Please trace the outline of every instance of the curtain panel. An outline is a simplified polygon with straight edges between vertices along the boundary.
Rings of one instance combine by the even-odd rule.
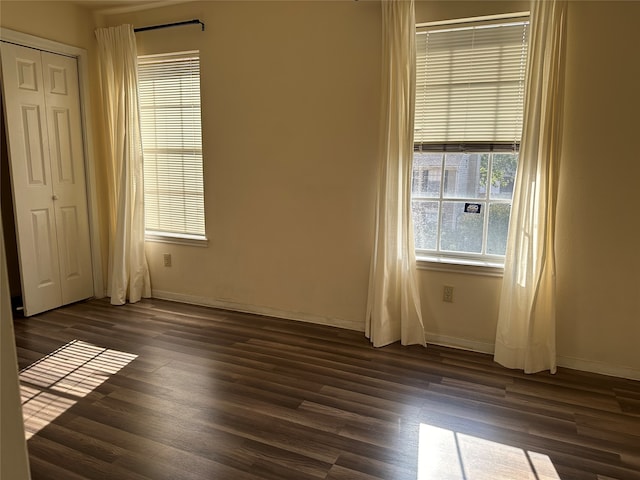
[[[411,189],[415,95],[415,17],[413,1],[385,0],[382,4],[382,98],[381,153],[376,204],[376,222],[373,254],[371,264],[365,334],[377,348],[400,340],[403,345],[414,344],[426,345],[421,312],[414,245],[410,195]]]
[[[100,28],[95,32],[98,43],[98,50],[102,104],[106,129],[107,179],[109,199],[109,244],[108,293],[114,306],[123,304],[128,300],[133,303],[151,295],[149,272],[144,250],[144,234],[143,162],[137,90],[137,53],[135,36],[132,25],[123,25],[118,27]]]
[[[530,49],[525,94],[524,121],[519,163],[509,230],[496,336],[495,360],[506,367],[522,369],[526,374],[547,370],[556,373],[556,285],[555,230],[558,177],[561,150],[566,14],[567,5],[565,0],[549,0],[532,2]]]

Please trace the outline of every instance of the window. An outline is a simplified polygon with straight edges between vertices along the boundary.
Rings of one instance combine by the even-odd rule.
[[[524,83],[527,57],[528,19],[521,17],[494,21],[426,26],[417,28],[417,69],[412,201],[416,251],[418,258],[438,257],[456,262],[475,261],[503,264],[522,127]]]
[[[168,238],[199,241],[205,238],[203,170],[200,96],[199,52],[192,51],[173,54],[142,56],[138,58],[139,98],[144,164],[145,229],[148,238]]]

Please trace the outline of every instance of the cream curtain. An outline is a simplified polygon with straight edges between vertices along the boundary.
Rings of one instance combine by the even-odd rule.
[[[137,57],[136,42],[132,26],[123,26],[97,29],[95,33],[98,41],[100,80],[103,110],[106,124],[106,151],[108,158],[109,226],[109,241],[108,292],[114,305],[124,304],[128,298],[130,302],[137,302],[142,297],[150,297],[150,278],[144,251],[143,163],[137,91]]]
[[[403,345],[412,344],[426,345],[421,313],[413,235],[410,197],[413,150],[413,130],[415,99],[415,18],[413,1],[385,0],[382,4],[383,69],[382,86],[382,140],[377,197],[374,248],[371,266],[366,322],[366,335],[377,348],[400,340]]]
[[[533,1],[531,17],[531,31],[525,99],[524,122],[519,164],[512,209],[496,337],[495,360],[506,367],[521,369],[528,374],[544,370],[556,371],[556,295],[555,231],[557,190],[560,158],[563,99],[566,0]]]

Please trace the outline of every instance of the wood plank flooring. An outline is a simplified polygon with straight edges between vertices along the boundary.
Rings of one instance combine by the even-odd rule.
[[[273,479],[431,480],[524,479],[640,479],[640,383],[560,368],[557,374],[526,375],[499,367],[486,355],[434,346],[372,348],[361,332],[154,300],[114,308],[104,300],[92,300],[14,322],[22,382],[32,479],[240,480]]]

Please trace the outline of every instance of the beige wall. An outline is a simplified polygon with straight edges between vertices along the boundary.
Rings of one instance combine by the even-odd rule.
[[[640,356],[637,349],[640,336],[640,216],[636,210],[637,181],[640,176],[640,161],[632,142],[640,128],[638,117],[640,110],[640,58],[637,53],[640,33],[633,23],[640,17],[640,2],[574,1],[569,3],[563,149],[560,185],[557,240],[558,282],[557,334],[559,363],[566,366],[640,379]],[[443,342],[481,349],[493,343],[501,281],[494,278],[426,272],[422,272],[423,302],[426,306],[427,326],[433,337],[444,336]],[[431,12],[435,20],[447,18],[450,5],[460,16],[486,14],[478,10],[490,2],[440,2]],[[456,304],[444,304],[440,298],[443,284],[456,286]],[[431,2],[421,2],[417,8],[417,21],[428,21]],[[509,2],[495,2],[491,9],[501,10]]]
[[[147,243],[154,293],[204,303],[362,328],[365,307],[372,232],[380,82],[380,8],[375,2],[200,2],[107,18],[109,24],[132,23],[135,27],[198,17],[207,25],[204,33],[195,25],[137,34],[139,53],[160,53],[168,50],[199,49],[201,53],[203,144],[204,151],[206,224],[209,248]],[[162,253],[172,253],[173,267],[163,267]]]
[[[610,2],[571,2],[568,14],[568,31],[564,135],[558,220],[558,350],[565,364],[581,365],[590,370],[605,370],[610,364],[640,379],[640,215],[637,209],[640,173],[640,154],[635,145],[640,129],[640,54],[640,31],[636,26],[640,13],[640,2]]]
[[[575,1],[569,2],[563,149],[558,212],[557,269],[558,287],[557,335],[560,365],[640,379],[640,356],[637,348],[640,337],[640,216],[636,210],[636,186],[640,173],[640,161],[632,142],[640,128],[638,117],[640,110],[640,58],[637,53],[640,33],[633,23],[640,17],[640,2]],[[423,304],[431,337],[446,343],[481,349],[492,348],[501,283],[499,279],[478,276],[422,271]],[[417,22],[506,11],[511,2],[419,2],[416,9]],[[456,300],[453,305],[441,302],[442,287],[446,284],[455,286]],[[512,11],[527,10],[527,3],[512,6]]]
[[[20,1],[10,0],[1,0],[0,5],[0,25],[6,28],[82,48],[88,48],[92,40],[93,30],[93,21],[89,11],[70,2],[24,0]]]
[[[138,34],[141,54],[186,49],[201,50],[206,212],[208,248],[147,243],[154,292],[168,297],[363,329],[372,235],[380,93],[380,14],[378,2],[196,2],[100,19],[109,26],[126,22],[139,26],[200,17],[208,26],[204,33],[194,26]],[[640,254],[637,247],[640,230],[635,194],[640,165],[632,142],[638,129],[639,94],[637,87],[640,35],[632,22],[640,16],[640,2],[570,2],[567,50],[567,86],[558,233],[558,350],[561,364],[608,373],[640,378],[640,359],[636,347],[640,332]],[[501,278],[470,274],[421,270],[423,309],[430,338],[438,342],[488,351],[492,350]],[[42,5],[42,17],[18,19],[27,11],[16,2],[2,2],[2,25],[78,45],[89,42],[92,26],[73,27],[76,18],[85,21],[85,14],[70,4],[62,5],[64,30],[47,21],[55,9]],[[416,3],[417,22],[528,10],[528,2],[428,1]],[[441,299],[442,285],[455,286],[455,303],[446,305]],[[162,253],[172,253],[173,267],[162,267]]]
[[[108,18],[107,24],[130,22],[137,26],[199,17],[208,24],[205,34],[193,26],[138,35],[139,47],[144,53],[193,48],[201,49],[203,69],[203,117],[208,248],[147,244],[154,291],[170,297],[363,329],[372,227],[379,103],[380,13],[376,2],[203,2]],[[633,348],[640,334],[639,288],[633,277],[639,268],[636,248],[639,216],[634,214],[634,185],[638,164],[625,144],[637,127],[638,95],[636,87],[638,35],[630,24],[637,16],[640,2],[571,2],[569,10],[566,128],[559,211],[558,270],[558,349],[561,364],[640,378],[640,358]],[[432,341],[486,351],[493,349],[501,277],[421,270],[422,298],[427,330]],[[422,22],[529,10],[528,1],[417,2],[416,19]],[[441,299],[442,285],[455,286],[455,303],[446,305]],[[603,190],[603,179],[618,190],[610,198],[592,197]],[[174,266],[166,269],[160,260],[164,251],[173,254]],[[604,173],[601,164],[610,157],[620,167]],[[606,229],[596,221],[606,220]]]

